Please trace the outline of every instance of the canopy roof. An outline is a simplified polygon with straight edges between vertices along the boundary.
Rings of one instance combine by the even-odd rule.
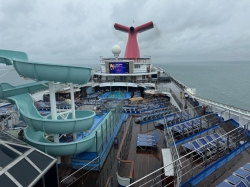
[[[156,95],[163,94],[161,91],[156,90],[147,90],[143,92],[146,94]]]
[[[100,87],[117,86],[132,87],[137,87],[139,86],[135,83],[120,82],[109,82],[105,83],[102,83],[99,85]]]
[[[31,186],[35,184],[48,170],[50,168],[56,163],[56,159],[38,150],[19,140],[0,130],[0,182],[1,186]]]

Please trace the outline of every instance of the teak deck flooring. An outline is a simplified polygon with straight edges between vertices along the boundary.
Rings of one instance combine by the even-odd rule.
[[[126,148],[128,157],[127,160],[134,160],[135,165],[134,166],[134,181],[152,172],[161,167],[162,167],[162,163],[161,148],[163,148],[164,139],[162,131],[158,130],[160,135],[160,140],[158,143],[158,150],[136,150],[137,134],[140,133],[140,134],[147,133],[153,133],[156,129],[152,122],[148,124],[141,125],[133,123],[132,136],[129,142],[129,146]],[[105,186],[107,180],[109,176],[113,176],[113,183],[115,187],[117,183],[116,177],[117,167],[116,153],[117,154],[117,150],[112,146],[108,156],[101,170],[99,171],[83,171],[87,173],[82,179],[75,183],[70,186],[85,186],[83,187]],[[59,177],[60,181],[74,172],[70,165],[70,157],[62,157],[63,165],[58,169]],[[119,144],[123,136],[125,130],[126,124],[124,122],[118,134]],[[74,181],[77,178],[75,174],[70,181]],[[129,167],[126,168],[129,169]]]

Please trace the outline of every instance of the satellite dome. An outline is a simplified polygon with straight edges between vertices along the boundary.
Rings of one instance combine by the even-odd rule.
[[[118,57],[121,52],[121,49],[119,45],[114,45],[112,48],[112,52],[114,55],[118,55]]]

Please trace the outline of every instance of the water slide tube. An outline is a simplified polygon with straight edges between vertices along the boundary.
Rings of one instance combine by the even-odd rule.
[[[3,54],[3,50],[0,50],[0,63],[5,63],[8,65],[12,64],[20,76],[27,77],[40,82],[37,83],[33,83],[14,87],[8,84],[1,84],[0,89],[0,98],[9,99],[16,104],[23,119],[28,125],[28,127],[25,131],[25,137],[28,142],[35,147],[51,155],[58,156],[74,155],[85,151],[91,148],[95,143],[95,133],[93,133],[81,140],[68,143],[56,143],[48,141],[44,136],[45,133],[50,134],[55,134],[76,133],[90,129],[94,121],[95,112],[91,111],[76,111],[75,120],[70,113],[66,119],[64,119],[59,115],[56,120],[54,120],[41,116],[37,110],[29,93],[44,89],[46,86],[46,82],[41,82],[42,81],[51,81],[63,83],[85,84],[88,82],[91,75],[91,69],[86,67],[65,65],[40,63],[36,62],[31,62],[25,57],[25,53],[19,52],[4,51],[4,56]],[[15,53],[21,56],[22,59],[16,59]],[[8,54],[12,54],[9,57]]]

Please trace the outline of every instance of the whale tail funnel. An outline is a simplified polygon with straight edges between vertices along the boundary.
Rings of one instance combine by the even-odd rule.
[[[132,59],[140,58],[140,52],[138,43],[137,38],[137,33],[140,33],[150,29],[154,27],[152,20],[151,22],[146,23],[142,25],[136,27],[130,26],[132,27],[128,27],[117,23],[114,24],[114,28],[117,30],[128,33],[129,34],[126,49],[125,54],[125,58],[134,58]]]

